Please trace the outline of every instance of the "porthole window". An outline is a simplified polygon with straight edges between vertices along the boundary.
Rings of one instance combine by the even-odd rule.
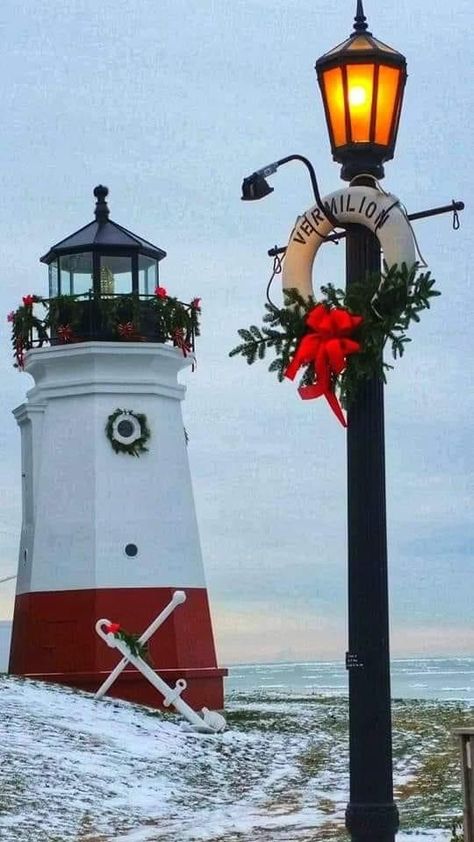
[[[138,551],[138,547],[134,543],[130,543],[125,546],[125,552],[128,557],[134,557],[137,555]]]
[[[128,420],[120,420],[117,426],[117,432],[123,437],[127,439],[132,437],[135,431],[135,428],[132,422]]]
[[[124,412],[119,415],[112,424],[112,434],[115,441],[125,444],[131,444],[133,443],[142,436],[142,432],[140,422],[133,414]]]

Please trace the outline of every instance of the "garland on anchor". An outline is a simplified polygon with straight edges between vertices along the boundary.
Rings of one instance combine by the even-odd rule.
[[[429,271],[420,274],[416,265],[409,271],[404,264],[401,269],[396,266],[386,270],[381,278],[377,274],[350,285],[346,291],[329,284],[321,287],[322,297],[316,302],[313,297],[303,298],[296,289],[284,290],[284,307],[279,308],[267,303],[262,327],[253,326],[237,331],[243,342],[232,350],[228,356],[242,355],[249,365],[265,357],[268,348],[275,352],[275,358],[269,366],[269,371],[275,371],[280,381],[287,377],[293,380],[300,368],[304,369],[298,392],[303,399],[325,396],[337,418],[346,426],[341,407],[347,408],[354,400],[363,381],[376,377],[386,382],[386,371],[394,367],[383,361],[383,351],[386,344],[390,344],[393,358],[402,357],[407,343],[412,342],[407,334],[410,324],[420,321],[420,313],[430,308],[430,299],[442,293],[434,289],[435,281]]]
[[[124,630],[119,623],[109,623],[108,626],[104,626],[104,629],[107,634],[112,633],[117,638],[125,643],[133,656],[141,658],[148,664],[152,665],[148,649],[148,643],[141,643],[138,634],[130,633]]]
[[[129,410],[117,408],[108,418],[105,430],[106,435],[110,442],[112,447],[116,453],[120,452],[139,457],[140,453],[147,452],[148,448],[145,445],[151,435],[146,416],[147,415]]]

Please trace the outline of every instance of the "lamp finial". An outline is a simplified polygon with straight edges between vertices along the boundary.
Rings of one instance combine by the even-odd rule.
[[[97,200],[95,210],[95,218],[99,224],[103,224],[108,221],[109,213],[109,209],[106,200],[106,198],[109,192],[108,188],[102,185],[97,185],[94,189],[93,193]]]
[[[357,0],[357,4],[356,15],[354,19],[354,32],[357,33],[365,32],[368,28],[367,19],[364,13],[363,4],[362,0]]]

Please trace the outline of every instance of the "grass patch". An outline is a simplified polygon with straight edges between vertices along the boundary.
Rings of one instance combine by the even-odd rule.
[[[326,750],[319,744],[311,744],[306,749],[297,759],[298,763],[307,776],[312,776],[324,770],[328,762],[328,755]]]

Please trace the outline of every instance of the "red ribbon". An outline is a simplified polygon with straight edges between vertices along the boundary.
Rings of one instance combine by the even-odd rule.
[[[181,349],[184,357],[186,357],[188,351],[189,353],[192,349],[191,345],[187,339],[183,328],[177,328],[173,331],[172,338],[174,346]]]
[[[72,341],[73,337],[73,330],[70,324],[63,325],[59,325],[57,330],[58,336],[61,342],[68,343]]]
[[[121,323],[117,325],[117,331],[120,337],[127,339],[136,339],[136,328],[133,322],[130,321],[125,323]]]
[[[24,344],[22,340],[18,339],[15,345],[15,356],[17,360],[17,364],[20,369],[24,369],[25,358],[24,349]]]
[[[350,314],[347,310],[340,308],[329,309],[323,304],[319,304],[308,313],[305,321],[310,331],[300,341],[293,358],[285,372],[285,376],[293,380],[301,366],[313,363],[317,381],[310,385],[300,387],[298,391],[303,400],[312,399],[325,396],[332,410],[343,426],[347,426],[340,404],[334,392],[333,377],[339,374],[345,369],[349,355],[360,351],[360,343],[348,337],[362,324],[363,317]]]

